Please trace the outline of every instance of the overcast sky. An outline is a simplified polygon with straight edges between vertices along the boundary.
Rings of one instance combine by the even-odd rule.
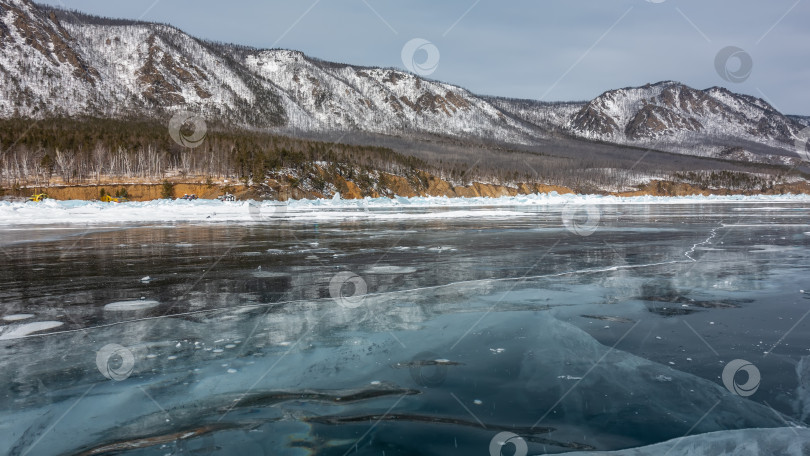
[[[258,47],[295,49],[321,59],[362,65],[406,68],[401,55],[405,44],[416,37],[431,42],[438,51],[438,66],[424,70],[430,78],[461,85],[476,93],[550,101],[591,99],[606,90],[664,80],[677,80],[697,88],[717,86],[763,98],[785,113],[810,115],[810,0],[513,0],[508,2],[492,0],[435,1],[329,0],[270,1],[266,0],[128,0],[124,2],[105,0],[46,0],[42,2],[102,16],[132,18],[169,23],[197,37]],[[720,56],[731,56],[718,73],[716,62],[717,53],[730,46],[738,47]],[[422,47],[415,57],[418,65],[433,48]]]

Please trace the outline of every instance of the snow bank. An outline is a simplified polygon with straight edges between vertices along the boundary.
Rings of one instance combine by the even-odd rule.
[[[748,196],[716,196],[658,197],[653,196],[625,197],[590,195],[561,195],[554,192],[548,194],[493,198],[402,197],[394,198],[368,198],[360,200],[338,200],[328,199],[288,201],[284,203],[269,201],[222,202],[215,200],[161,200],[115,204],[87,201],[62,201],[50,200],[40,203],[0,202],[0,226],[8,225],[79,224],[113,222],[125,223],[186,221],[197,222],[244,222],[267,223],[282,219],[327,220],[358,218],[396,219],[401,218],[425,218],[508,217],[532,215],[542,208],[554,209],[570,204],[610,205],[665,204],[778,203],[810,203],[810,195]]]

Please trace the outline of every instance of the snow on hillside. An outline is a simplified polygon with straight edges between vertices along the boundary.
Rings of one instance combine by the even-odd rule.
[[[547,103],[531,100],[512,99],[492,97],[487,100],[499,109],[517,118],[545,129],[556,129],[566,125],[570,119],[585,105],[585,102],[563,102]]]
[[[494,105],[520,119],[547,129],[558,129],[581,138],[693,155],[754,162],[795,165],[798,159],[793,142],[798,131],[807,125],[799,116],[784,116],[762,99],[734,93],[722,88],[715,87],[700,91],[672,80],[642,86],[611,90],[586,103],[544,103],[526,100],[493,99]]]
[[[748,148],[750,143],[763,146],[771,156],[757,149],[754,154],[742,155],[753,161],[778,161],[777,156],[793,157],[793,136],[799,131],[799,125],[778,112],[764,101],[754,97],[736,94],[721,88],[697,90],[676,82],[668,81],[652,85],[608,91],[587,104],[569,120],[565,128],[577,135],[590,139],[657,148],[690,154],[720,156],[735,148]]]
[[[363,68],[347,65],[327,64],[308,58],[300,52],[280,50],[270,50],[248,54],[245,59],[246,67],[277,84],[285,93],[307,116],[308,125],[321,130],[357,130],[383,134],[404,131],[414,131],[460,137],[485,138],[511,142],[525,142],[528,132],[484,100],[457,86],[422,79],[414,75],[393,69]]]
[[[640,87],[611,90],[586,103],[548,103],[477,96],[460,87],[426,79],[396,69],[368,68],[320,61],[293,50],[262,50],[200,41],[170,26],[140,22],[109,20],[44,8],[25,0],[0,0],[0,117],[33,117],[86,115],[112,117],[143,117],[168,119],[170,113],[181,109],[199,113],[213,121],[280,131],[312,133],[355,132],[421,137],[437,135],[454,138],[532,144],[560,132],[587,139],[654,148],[687,154],[776,163],[795,161],[792,139],[805,124],[795,117],[784,117],[763,100],[717,88],[698,90],[670,81]]]

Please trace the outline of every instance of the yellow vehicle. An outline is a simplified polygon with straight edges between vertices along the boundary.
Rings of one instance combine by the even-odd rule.
[[[117,197],[105,194],[105,195],[101,197],[101,201],[109,203],[110,202],[119,203],[128,201],[127,200],[127,199],[123,197]]]
[[[48,195],[44,193],[39,193],[41,194],[35,194],[31,196],[28,200],[34,202],[41,202],[47,199],[48,199]]]

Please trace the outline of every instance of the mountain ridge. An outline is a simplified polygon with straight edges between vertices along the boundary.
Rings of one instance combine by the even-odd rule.
[[[88,116],[163,118],[178,110],[190,110],[213,122],[290,134],[358,133],[402,135],[416,139],[436,136],[456,139],[533,146],[554,136],[640,147],[684,154],[792,166],[798,159],[792,141],[807,124],[801,116],[785,116],[762,99],[716,87],[700,90],[672,81],[608,90],[592,100],[577,102],[544,102],[477,95],[457,85],[423,78],[398,69],[363,66],[325,61],[294,50],[266,49],[200,40],[169,24],[104,18],[35,4],[28,0],[0,0],[0,117]]]

